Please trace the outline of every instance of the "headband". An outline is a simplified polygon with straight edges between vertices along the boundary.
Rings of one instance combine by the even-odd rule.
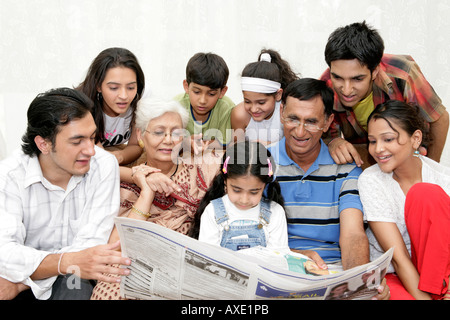
[[[281,87],[281,83],[261,78],[247,77],[242,77],[241,82],[242,91],[246,91],[262,93],[274,93],[278,91]]]

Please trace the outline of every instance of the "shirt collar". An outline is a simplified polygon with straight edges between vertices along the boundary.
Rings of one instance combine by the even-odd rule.
[[[375,80],[374,81],[374,86],[373,90],[375,91],[378,88],[385,92],[385,93],[389,93],[391,91],[393,83],[391,78],[389,77],[385,71],[386,67],[381,64],[379,66],[380,68],[377,76]]]
[[[24,184],[24,188],[27,188],[36,183],[40,183],[48,189],[60,189],[60,187],[54,185],[49,182],[44,176],[40,165],[38,156],[28,157],[28,162],[26,166],[26,170]],[[68,191],[73,188],[81,181],[82,181],[85,176],[87,176],[92,168],[92,165],[89,172],[82,176],[72,176],[69,182],[66,190]],[[91,166],[92,164],[92,158],[91,160]]]
[[[284,136],[279,142],[272,147],[270,147],[270,150],[277,163],[285,166],[290,165],[294,165],[298,166],[288,155],[286,151],[286,139]],[[321,165],[326,165],[335,164],[335,163],[330,154],[327,145],[320,139],[321,147],[319,154],[315,161],[308,171],[311,172],[317,169]]]
[[[35,183],[41,182],[42,184],[44,176],[43,175],[41,167],[39,161],[38,156],[33,156],[28,158],[28,162],[26,166],[25,178],[24,183],[24,187],[26,188]]]

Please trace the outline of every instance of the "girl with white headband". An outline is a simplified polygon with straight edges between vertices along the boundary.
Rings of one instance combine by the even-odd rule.
[[[283,89],[291,82],[299,78],[292,70],[288,62],[282,59],[279,53],[273,50],[267,49],[263,49],[260,54],[259,61],[248,64],[244,69],[242,73],[241,85],[243,93],[244,101],[235,107],[231,113],[231,121],[232,129],[236,130],[240,129],[245,131],[245,137],[252,141],[258,141],[266,145],[273,143],[279,140],[283,137],[283,130],[280,118],[280,105]],[[240,138],[239,132],[236,132],[236,137]]]

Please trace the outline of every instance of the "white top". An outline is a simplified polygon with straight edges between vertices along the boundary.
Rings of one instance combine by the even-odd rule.
[[[393,173],[383,173],[377,163],[363,171],[358,180],[358,186],[361,200],[364,210],[364,216],[367,221],[372,221],[395,222],[405,243],[406,247],[411,255],[410,246],[410,238],[406,226],[404,216],[404,208],[406,197],[397,181],[393,180]],[[422,182],[437,184],[442,187],[445,192],[450,195],[450,168],[443,166],[429,158],[421,156],[422,164]],[[372,261],[384,253],[369,227],[366,231],[370,246],[370,257]],[[391,263],[388,272],[395,272]]]
[[[129,139],[131,135],[131,128],[133,115],[133,111],[131,107],[125,112],[116,117],[112,117],[107,115],[103,113],[105,128],[104,136],[106,140],[103,142],[103,146],[106,147],[120,145],[126,143]]]
[[[280,107],[281,101],[276,102],[274,111],[271,118],[261,121],[256,121],[251,118],[245,130],[245,136],[249,138],[250,141],[254,141],[267,142],[274,143],[282,139],[284,135],[283,128],[280,118]]]
[[[91,159],[89,172],[82,176],[72,176],[66,190],[52,184],[44,177],[37,157],[30,157],[18,151],[10,157],[0,162],[0,276],[12,282],[22,282],[30,287],[37,298],[48,299],[51,294],[51,288],[57,276],[37,281],[30,280],[30,276],[48,254],[54,253],[79,251],[97,245],[107,243],[114,224],[113,219],[118,213],[120,200],[119,181],[119,170],[116,158],[101,148],[95,147],[96,154]]]
[[[264,225],[263,229],[267,240],[267,248],[280,249],[287,248],[288,246],[287,226],[285,212],[282,206],[272,200],[270,207],[271,213],[269,225]],[[211,202],[205,209],[201,217],[199,239],[201,241],[220,246],[224,226],[216,223],[214,208],[213,204]],[[237,220],[245,220],[259,222],[260,220],[260,204],[253,208],[244,211],[237,208],[229,199],[228,194],[222,197],[225,209],[229,217],[229,224]]]

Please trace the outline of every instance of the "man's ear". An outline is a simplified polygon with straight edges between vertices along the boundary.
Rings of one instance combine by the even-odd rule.
[[[327,132],[330,126],[334,119],[334,114],[332,113],[325,122],[325,125],[323,131],[324,133]]]
[[[50,142],[46,139],[45,139],[40,136],[36,136],[34,139],[34,141],[37,147],[41,152],[43,154],[47,154],[51,151],[52,147]]]
[[[374,81],[379,73],[380,69],[380,65],[378,65],[374,70],[372,73],[372,80]]]

